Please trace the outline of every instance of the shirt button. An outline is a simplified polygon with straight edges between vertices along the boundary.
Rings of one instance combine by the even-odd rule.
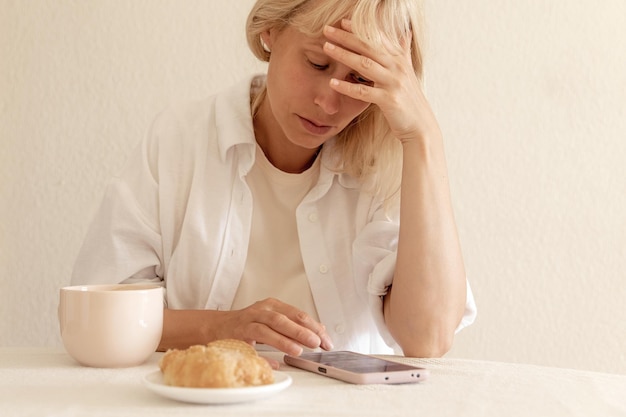
[[[308,218],[310,222],[317,222],[318,218],[317,213],[314,212],[309,214]]]
[[[339,324],[335,326],[335,331],[337,334],[341,334],[345,332],[345,326],[343,324]]]
[[[319,269],[320,273],[325,274],[328,272],[328,266],[324,264],[323,264],[319,266]]]

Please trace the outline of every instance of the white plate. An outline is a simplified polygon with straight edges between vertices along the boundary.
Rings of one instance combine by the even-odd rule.
[[[161,371],[156,371],[144,376],[143,381],[147,388],[159,395],[168,398],[184,402],[203,404],[220,404],[235,403],[251,401],[267,397],[283,390],[290,386],[292,382],[292,378],[288,375],[284,373],[274,371],[274,377],[275,381],[273,384],[240,388],[192,388],[171,386],[164,383]]]

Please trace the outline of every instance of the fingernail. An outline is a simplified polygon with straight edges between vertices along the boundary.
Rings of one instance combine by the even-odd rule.
[[[325,47],[330,50],[334,50],[336,47],[335,45],[329,42],[325,42]]]
[[[330,80],[330,84],[336,86],[340,85],[339,84],[339,81],[337,79],[333,78]]]
[[[326,31],[330,33],[332,33],[336,31],[336,28],[332,26],[328,25],[326,25],[325,28]]]
[[[325,350],[330,350],[334,349],[334,346],[330,338],[328,337],[324,337],[323,342],[323,346]]]

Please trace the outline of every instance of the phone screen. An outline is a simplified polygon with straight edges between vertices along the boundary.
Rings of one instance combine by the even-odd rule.
[[[399,363],[397,363],[369,356],[355,354],[350,352],[319,352],[305,353],[300,356],[302,359],[306,359],[326,365],[356,373],[374,373],[391,372],[415,369],[415,367]]]

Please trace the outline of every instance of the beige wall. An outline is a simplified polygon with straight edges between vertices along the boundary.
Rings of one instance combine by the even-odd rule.
[[[459,334],[451,356],[520,362],[626,373],[626,108],[626,3],[621,0],[580,0],[474,1],[427,0],[428,32],[427,89],[447,140],[447,150],[455,205],[468,271],[480,309],[477,324]],[[203,96],[262,68],[246,49],[242,26],[252,1],[96,0],[86,1],[0,0],[0,316],[0,345],[59,345],[56,311],[58,288],[68,283],[72,264],[107,180],[116,173],[157,112],[172,101]]]

